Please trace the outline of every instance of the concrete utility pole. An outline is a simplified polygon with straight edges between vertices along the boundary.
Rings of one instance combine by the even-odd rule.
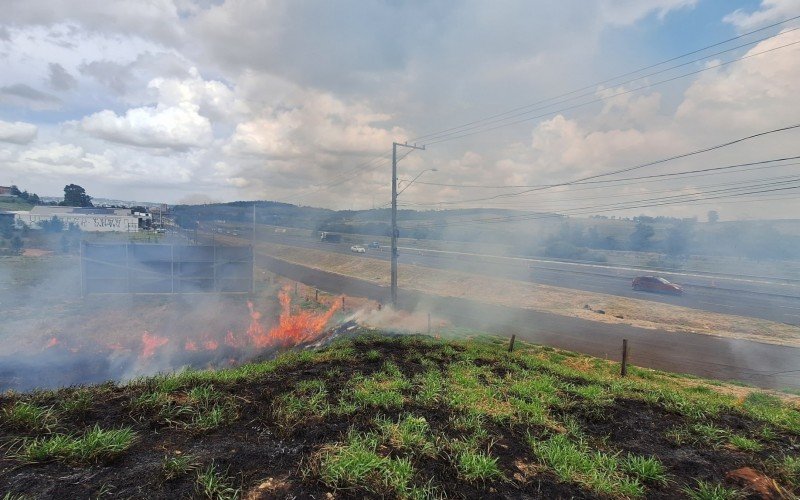
[[[398,258],[397,239],[399,235],[399,231],[397,227],[397,149],[398,146],[421,150],[425,150],[425,146],[410,145],[406,143],[402,143],[393,142],[392,171],[392,224],[391,247],[391,300],[393,307],[397,307]]]

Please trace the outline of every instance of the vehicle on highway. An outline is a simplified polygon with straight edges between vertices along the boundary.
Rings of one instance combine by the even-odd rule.
[[[366,253],[366,251],[365,247],[359,245],[355,245],[350,247],[350,250],[355,253]]]
[[[379,249],[380,247],[380,243],[376,241],[374,241],[368,244],[368,246],[369,248],[374,249]]]
[[[634,279],[632,283],[632,288],[637,291],[645,291],[659,293],[664,293],[676,295],[681,295],[685,292],[682,287],[663,278],[654,276],[641,276]]]
[[[320,241],[325,242],[336,243],[341,242],[341,235],[339,234],[335,234],[328,232],[320,232]]]

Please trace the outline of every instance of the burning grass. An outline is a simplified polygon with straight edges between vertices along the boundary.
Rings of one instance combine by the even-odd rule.
[[[414,336],[379,336],[361,331],[361,335],[337,339],[323,349],[295,350],[275,359],[217,371],[191,371],[136,380],[126,385],[106,385],[0,396],[0,494],[46,498],[95,497],[106,491],[125,498],[167,498],[202,496],[213,498],[338,497],[386,496],[395,498],[562,497],[652,497],[723,498],[752,493],[757,485],[732,482],[729,477],[733,471],[751,470],[778,494],[800,494],[800,411],[796,403],[753,390],[748,396],[720,392],[713,383],[651,370],[634,369],[623,380],[615,363],[523,343],[511,354],[503,342],[490,339],[443,341]]]
[[[136,304],[126,304],[125,298],[92,299],[82,306],[86,310],[67,315],[70,321],[86,321],[86,335],[75,333],[84,331],[71,323],[62,326],[56,331],[45,328],[25,339],[6,338],[2,344],[5,352],[0,355],[0,389],[24,390],[113,380],[120,381],[161,372],[169,372],[186,368],[217,368],[234,366],[260,355],[267,355],[290,347],[317,342],[325,334],[327,325],[339,311],[342,303],[337,297],[325,296],[312,309],[293,302],[291,289],[268,290],[252,301],[236,297],[199,297],[196,303],[182,297],[136,300]],[[263,318],[273,318],[273,308],[278,309],[274,323]],[[69,404],[80,406],[86,402],[74,401]]]

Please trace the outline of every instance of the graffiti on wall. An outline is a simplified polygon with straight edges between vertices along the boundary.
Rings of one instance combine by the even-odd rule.
[[[122,231],[135,230],[138,228],[138,219],[134,217],[116,216],[65,215],[55,215],[67,228],[71,223],[83,230],[90,230]],[[43,222],[52,220],[53,215],[20,215],[17,219],[27,224],[38,226]]]

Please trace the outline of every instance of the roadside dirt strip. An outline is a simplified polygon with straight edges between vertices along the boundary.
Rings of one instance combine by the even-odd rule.
[[[467,298],[444,296],[401,288],[398,295],[399,307],[411,311],[427,311],[455,325],[475,330],[484,330],[506,335],[515,334],[520,339],[584,353],[613,360],[619,359],[623,337],[629,340],[629,362],[640,366],[713,378],[742,381],[761,387],[777,389],[800,388],[800,348],[715,336],[650,329],[621,324],[611,324],[535,310],[488,303]],[[372,281],[314,268],[268,254],[266,249],[259,245],[257,260],[259,265],[277,274],[329,292],[368,298],[385,303],[389,296],[388,287]]]

